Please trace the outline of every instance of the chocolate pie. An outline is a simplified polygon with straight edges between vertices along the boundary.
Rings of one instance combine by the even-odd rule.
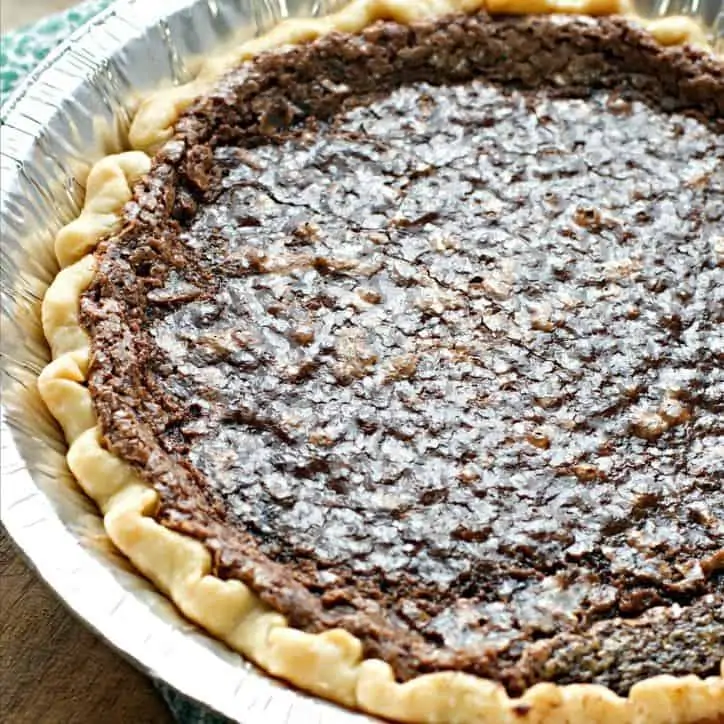
[[[43,323],[55,358],[40,378],[40,392],[69,437],[69,467],[104,513],[109,537],[185,614],[268,671],[309,691],[372,714],[409,722],[724,722],[724,64],[671,21],[649,29],[597,2],[573,15],[524,13],[557,10],[504,3],[437,5],[359,2],[326,19],[288,22],[206,69],[193,84],[156,95],[141,107],[129,135],[136,150],[102,160],[90,175],[85,211],[56,240],[62,270],[46,296]]]

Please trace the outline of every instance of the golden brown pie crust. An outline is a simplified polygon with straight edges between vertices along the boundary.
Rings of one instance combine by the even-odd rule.
[[[102,511],[106,530],[114,544],[191,619],[269,672],[317,695],[375,715],[404,722],[587,724],[671,724],[724,722],[724,678],[658,676],[636,684],[625,699],[598,685],[576,684],[561,686],[545,683],[535,685],[519,698],[510,698],[500,684],[457,672],[427,674],[402,684],[396,682],[389,664],[363,657],[360,640],[340,629],[312,635],[289,627],[284,617],[267,606],[242,582],[213,577],[209,552],[200,542],[164,528],[153,519],[160,497],[127,463],[104,449],[86,382],[90,351],[89,340],[79,323],[79,300],[95,274],[94,248],[102,237],[118,229],[124,205],[131,199],[133,184],[151,169],[151,153],[169,138],[178,115],[226,70],[263,51],[290,44],[307,42],[333,30],[355,32],[382,18],[403,23],[448,13],[484,9],[491,13],[563,13],[601,15],[628,12],[624,0],[356,0],[339,12],[323,18],[287,20],[265,35],[205,63],[193,82],[154,94],[140,105],[129,132],[131,151],[104,158],[93,167],[87,182],[85,203],[81,215],[57,234],[55,252],[62,269],[48,290],[43,304],[42,323],[54,358],[39,377],[38,386],[45,403],[62,426],[69,445],[67,463],[81,485]],[[661,44],[704,43],[703,30],[689,18],[667,18],[644,23]]]

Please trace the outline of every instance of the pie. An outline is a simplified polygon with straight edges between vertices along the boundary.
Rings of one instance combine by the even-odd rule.
[[[56,239],[61,270],[45,297],[42,322],[54,357],[39,379],[40,393],[67,434],[69,467],[102,511],[109,538],[190,618],[271,673],[322,697],[386,718],[409,722],[724,722],[724,66],[683,19],[649,24],[610,14],[625,9],[609,2],[567,3],[502,1],[417,3],[359,0],[334,16],[287,22],[228,56],[210,61],[191,84],[152,96],[139,108],[129,136],[134,150],[101,160],[90,173],[84,210]]]

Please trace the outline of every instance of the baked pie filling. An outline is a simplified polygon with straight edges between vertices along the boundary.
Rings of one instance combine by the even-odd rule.
[[[91,342],[88,384],[104,447],[131,466],[157,493],[156,522],[206,545],[215,577],[243,583],[292,627],[313,634],[341,628],[361,641],[362,655],[389,663],[398,683],[433,672],[458,671],[500,683],[515,698],[539,682],[602,684],[624,698],[635,683],[660,674],[717,677],[724,653],[724,68],[714,57],[690,48],[663,50],[643,31],[620,19],[490,16],[480,12],[411,23],[379,22],[356,34],[331,33],[311,43],[262,54],[227,75],[184,113],[125,208],[122,229],[99,243],[93,280],[80,299],[80,321]]]

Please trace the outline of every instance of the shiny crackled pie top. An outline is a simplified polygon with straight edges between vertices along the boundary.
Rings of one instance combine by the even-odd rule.
[[[724,654],[724,428],[724,136],[724,71],[719,63],[691,50],[660,51],[644,34],[617,20],[491,19],[481,15],[403,26],[382,23],[357,36],[332,35],[310,45],[260,57],[232,74],[187,113],[128,208],[124,231],[101,245],[99,273],[81,305],[94,350],[89,385],[109,448],[136,465],[162,496],[161,523],[202,539],[213,552],[217,575],[240,578],[298,627],[312,632],[341,626],[361,638],[367,654],[388,660],[400,679],[450,667],[497,679],[515,694],[539,680],[594,681],[621,691],[655,673],[714,673]]]

